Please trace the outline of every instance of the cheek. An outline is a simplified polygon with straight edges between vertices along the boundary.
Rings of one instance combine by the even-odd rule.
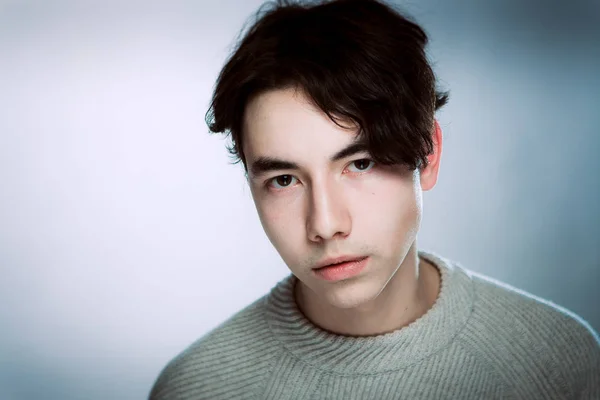
[[[361,202],[357,202],[354,209],[358,211],[355,217],[356,227],[360,224],[374,236],[378,237],[380,241],[393,241],[409,239],[415,235],[421,220],[421,203],[420,192],[412,181],[405,181],[391,180],[378,185],[374,185],[366,192],[368,196]],[[360,214],[360,220],[356,218]]]
[[[254,199],[260,221],[267,236],[273,245],[284,258],[293,253],[295,248],[294,244],[301,240],[302,232],[302,223],[301,219],[302,211],[302,206],[298,201],[294,201],[290,199],[278,198],[272,198],[262,199],[255,197]]]

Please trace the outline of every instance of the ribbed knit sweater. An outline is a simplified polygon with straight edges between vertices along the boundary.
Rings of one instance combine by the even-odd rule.
[[[550,302],[468,270],[457,264],[434,254],[421,251],[418,255],[434,264],[441,273],[441,289],[435,304],[421,317],[409,325],[390,333],[369,337],[351,337],[332,334],[312,324],[298,308],[293,295],[297,277],[289,275],[276,284],[270,292],[234,315],[198,340],[170,362],[160,374],[150,394],[150,400],[233,399],[358,399],[600,399],[600,341],[596,332],[580,317]]]

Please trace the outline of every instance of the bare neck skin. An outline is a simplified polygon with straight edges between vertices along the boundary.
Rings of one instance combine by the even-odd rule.
[[[437,269],[427,261],[419,258],[414,244],[401,265],[380,294],[368,303],[363,304],[358,308],[344,309],[336,308],[317,298],[310,289],[298,281],[295,287],[294,295],[299,309],[313,324],[329,332],[346,336],[374,336],[392,332],[409,325],[427,312],[434,304],[439,294],[441,278]]]

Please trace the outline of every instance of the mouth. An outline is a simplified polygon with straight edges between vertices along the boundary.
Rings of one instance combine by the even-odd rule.
[[[330,267],[340,266],[347,263],[359,262],[367,258],[367,256],[339,256],[341,257],[329,258],[324,260],[316,265],[312,270],[317,270],[325,268]]]
[[[354,256],[350,257],[337,257],[339,258],[325,260],[313,269],[314,274],[321,279],[332,282],[337,281],[341,281],[353,278],[359,275],[366,267],[368,263],[368,256],[359,257]]]

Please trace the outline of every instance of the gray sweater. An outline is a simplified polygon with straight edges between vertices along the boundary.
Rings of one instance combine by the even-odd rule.
[[[596,332],[578,316],[545,300],[467,270],[444,258],[422,251],[418,254],[435,265],[442,275],[440,295],[432,308],[415,322],[394,332],[372,337],[345,337],[323,331],[306,319],[296,306],[293,294],[296,278],[291,274],[275,285],[271,291],[198,340],[170,362],[159,376],[150,394],[150,400],[169,399],[278,399],[361,399],[600,399],[600,341]]]

